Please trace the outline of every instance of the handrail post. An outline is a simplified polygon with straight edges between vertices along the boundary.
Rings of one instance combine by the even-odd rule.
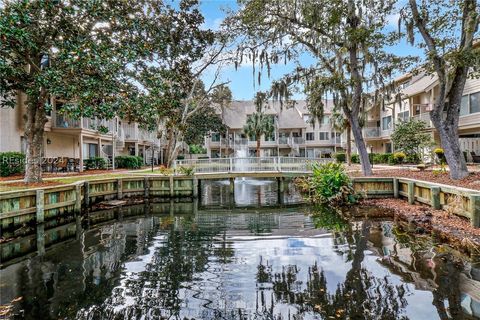
[[[229,158],[229,172],[233,172],[233,159],[231,158]]]

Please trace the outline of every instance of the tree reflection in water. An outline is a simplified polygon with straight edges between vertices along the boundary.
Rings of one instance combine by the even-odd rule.
[[[18,264],[14,279],[10,282],[7,270],[0,270],[3,283],[10,287],[17,285],[12,297],[24,297],[17,304],[24,313],[17,318],[38,319],[405,319],[463,319],[473,319],[464,313],[465,282],[473,288],[479,284],[446,250],[397,232],[389,222],[373,221],[347,222],[329,211],[316,216],[307,216],[297,211],[268,212],[256,210],[238,213],[220,212],[201,212],[196,214],[162,215],[104,225],[86,232],[82,241],[73,241],[69,244]]]
[[[406,319],[402,312],[407,303],[404,296],[407,290],[403,284],[395,285],[389,282],[388,278],[379,278],[361,266],[367,247],[367,240],[370,224],[367,222],[362,224],[361,232],[354,232],[355,243],[350,245],[353,255],[352,265],[343,283],[339,284],[335,292],[330,293],[327,287],[327,279],[323,271],[316,263],[310,266],[308,270],[308,278],[306,282],[306,289],[302,289],[297,277],[299,271],[297,266],[293,265],[282,266],[282,272],[273,273],[268,265],[268,260],[264,265],[263,258],[258,266],[257,280],[262,298],[264,293],[261,289],[267,282],[273,284],[274,301],[270,306],[264,304],[265,299],[261,298],[257,313],[268,314],[274,318],[282,318],[282,314],[272,314],[273,303],[282,303],[296,306],[297,314],[301,316],[317,314],[324,319]],[[351,238],[348,231],[342,238],[345,243]]]

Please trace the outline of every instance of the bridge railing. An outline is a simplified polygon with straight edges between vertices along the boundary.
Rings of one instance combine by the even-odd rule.
[[[263,157],[259,158],[255,157],[248,157],[244,158],[223,158],[201,159],[193,159],[177,160],[173,163],[175,168],[184,167],[194,167],[196,173],[248,172],[307,172],[311,170],[310,165],[313,162],[317,162],[324,163],[333,161],[333,159],[327,158],[284,157]]]

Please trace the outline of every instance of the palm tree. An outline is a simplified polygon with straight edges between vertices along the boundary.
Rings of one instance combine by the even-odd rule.
[[[256,112],[249,116],[248,116],[246,124],[243,129],[245,134],[250,137],[255,137],[256,141],[256,154],[258,158],[260,155],[260,140],[262,135],[271,135],[274,130],[274,123],[273,118],[269,115],[265,114],[262,109],[267,100],[266,93],[258,92],[255,98]]]

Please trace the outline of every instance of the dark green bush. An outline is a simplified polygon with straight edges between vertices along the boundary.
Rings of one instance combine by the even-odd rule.
[[[137,160],[139,167],[142,167],[144,165],[144,161],[143,157],[139,156],[135,156],[135,157]]]
[[[358,154],[352,154],[351,157],[351,162],[357,164],[361,163],[360,162],[360,158]]]
[[[373,153],[370,159],[372,160],[373,157],[373,163],[376,164],[393,164],[394,162],[393,154],[391,153]]]
[[[143,163],[143,159],[141,157],[133,156],[119,156],[115,157],[115,163],[117,168],[121,168],[134,169],[140,168],[142,163]]]
[[[91,157],[93,158],[86,159],[84,160],[84,164],[87,170],[96,169],[106,169],[107,167],[107,160],[101,157]]]
[[[189,176],[192,176],[194,174],[195,170],[196,169],[192,166],[180,166],[179,168],[179,172],[182,174]]]
[[[16,174],[20,174],[24,173],[25,165],[25,154],[18,152],[2,152],[0,155],[0,176],[4,177]]]
[[[407,163],[416,164],[420,163],[420,158],[418,154],[407,154],[405,161]]]
[[[177,158],[177,160],[184,160],[185,158],[185,156],[183,155],[178,155]]]
[[[344,153],[335,153],[334,156],[337,162],[340,163],[345,163],[346,161],[346,154]]]

